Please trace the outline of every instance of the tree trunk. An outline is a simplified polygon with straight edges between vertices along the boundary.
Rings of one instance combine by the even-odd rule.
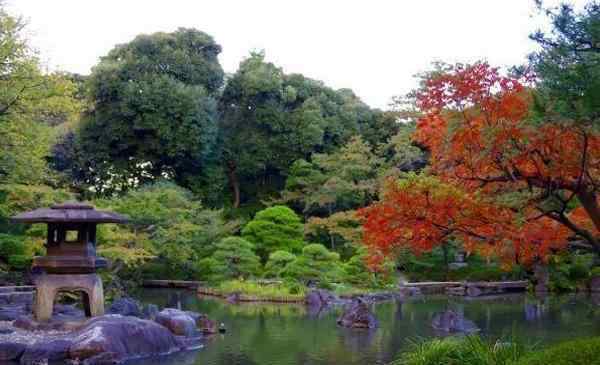
[[[233,208],[239,208],[240,204],[240,185],[238,177],[236,171],[236,167],[235,162],[231,161],[227,161],[227,174],[230,186],[232,190],[233,196]]]
[[[593,191],[588,191],[587,189],[583,188],[577,195],[583,207],[588,214],[595,226],[598,231],[600,231],[600,207],[598,204],[596,193]]]

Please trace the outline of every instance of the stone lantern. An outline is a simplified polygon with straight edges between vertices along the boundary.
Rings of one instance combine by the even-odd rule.
[[[96,225],[103,223],[124,223],[128,220],[123,216],[115,213],[95,210],[93,206],[75,202],[55,205],[50,208],[42,208],[20,214],[12,218],[11,222],[22,223],[47,223],[47,229],[46,256],[34,257],[32,268],[41,273],[35,276],[36,296],[34,307],[34,313],[37,321],[48,321],[52,316],[54,300],[58,291],[77,291],[82,292],[82,299],[86,316],[96,316],[104,314],[104,301],[102,281],[96,270],[107,266],[107,260],[96,256]]]

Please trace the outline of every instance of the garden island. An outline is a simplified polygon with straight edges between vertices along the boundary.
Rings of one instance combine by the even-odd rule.
[[[191,27],[140,35],[112,47],[86,75],[47,69],[28,37],[26,21],[0,0],[0,362],[19,364],[303,364],[490,365],[600,365],[600,3],[588,0],[583,6],[534,4],[546,23],[528,36],[535,47],[524,64],[499,67],[484,61],[424,64],[413,91],[394,100],[386,111],[368,106],[351,89],[335,89],[302,74],[285,72],[261,51],[252,51],[233,73],[226,73],[219,60],[223,47],[209,34]]]

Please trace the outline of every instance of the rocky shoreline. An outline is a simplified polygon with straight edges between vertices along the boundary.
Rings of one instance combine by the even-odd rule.
[[[154,306],[141,307],[135,300],[125,298],[116,301],[108,310],[109,314],[91,318],[85,318],[82,311],[72,306],[58,304],[50,322],[38,323],[31,317],[30,303],[12,304],[12,313],[3,307],[3,319],[0,323],[0,362],[11,362],[26,365],[42,364],[54,362],[91,365],[118,364],[132,359],[160,356],[177,352],[201,348],[205,337],[217,332],[216,323],[200,313],[184,311],[172,308],[166,308],[160,311]]]

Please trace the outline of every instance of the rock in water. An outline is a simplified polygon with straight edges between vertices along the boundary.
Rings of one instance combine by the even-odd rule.
[[[217,325],[215,321],[211,320],[204,314],[199,313],[190,311],[183,312],[188,315],[194,319],[197,328],[204,334],[214,334],[218,332]]]
[[[119,314],[125,316],[129,316],[140,317],[142,316],[142,312],[140,308],[140,304],[135,300],[131,298],[121,298],[114,301],[108,310],[108,313],[113,314]]]
[[[416,287],[414,287],[400,286],[399,290],[399,294],[403,296],[417,296],[422,294],[420,288]]]
[[[19,359],[25,350],[27,345],[21,343],[13,342],[4,342],[0,344],[0,362],[15,360]]]
[[[478,297],[482,295],[482,290],[475,286],[469,286],[466,290],[466,294],[470,297]]]
[[[34,365],[63,361],[69,358],[69,349],[73,343],[72,340],[62,339],[56,339],[58,340],[42,341],[36,342],[35,344],[27,346],[27,347],[21,357],[20,362],[21,365]]]
[[[356,298],[346,307],[343,314],[338,318],[337,323],[343,327],[352,328],[376,328],[378,324],[377,320],[371,312],[367,303],[360,298]]]
[[[240,297],[241,297],[240,293],[233,293],[229,295],[228,295],[226,299],[227,302],[232,304],[236,304],[240,301]]]
[[[470,333],[479,331],[479,330],[475,323],[463,317],[463,315],[451,310],[447,310],[440,313],[435,314],[432,323],[432,327],[436,330],[441,331],[447,333],[453,333],[457,332],[466,333]]]
[[[129,358],[153,356],[173,352],[181,349],[181,343],[168,329],[155,322],[134,317],[126,317],[118,315],[106,315],[91,319],[78,331],[74,334],[69,351],[69,358],[82,360],[89,359],[88,363],[101,363],[108,358],[116,362],[125,360]]]
[[[159,312],[159,309],[157,305],[153,304],[148,304],[143,308],[142,313],[144,318],[147,319],[154,320]]]
[[[337,301],[337,297],[329,291],[321,289],[317,289],[309,292],[305,297],[305,302],[308,306],[315,307],[322,307],[327,306],[333,304]]]
[[[165,327],[174,334],[180,336],[192,337],[197,333],[196,326],[196,320],[189,314],[181,310],[170,308],[165,308],[155,316],[155,322]]]

